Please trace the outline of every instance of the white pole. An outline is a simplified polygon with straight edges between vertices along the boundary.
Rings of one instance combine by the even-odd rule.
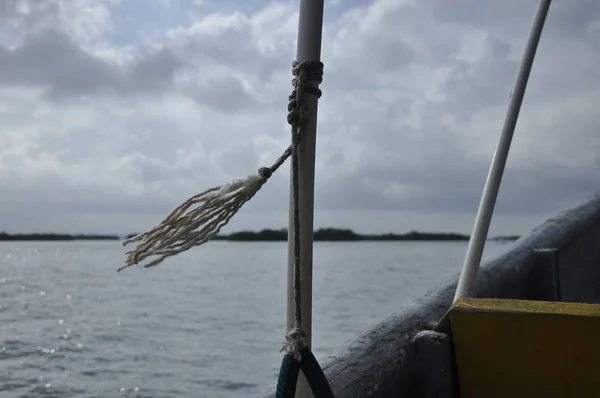
[[[540,0],[538,6],[523,57],[512,92],[502,132],[492,162],[479,207],[475,223],[455,295],[454,300],[469,296],[475,284],[480,263],[502,177],[522,102],[535,55],[547,14],[552,0]]]
[[[314,185],[315,165],[316,135],[318,100],[315,95],[307,94],[307,122],[297,148],[298,154],[299,203],[300,217],[300,245],[301,289],[301,299],[302,327],[306,334],[306,342],[311,348],[312,308],[312,274],[313,240]],[[301,0],[300,4],[296,60],[300,62],[307,61],[320,61],[323,17],[324,0]],[[287,309],[287,332],[294,327],[294,293],[293,288],[294,266],[293,241],[294,236],[293,219],[293,199],[290,192],[290,213],[288,235]],[[301,372],[298,382],[296,397],[312,397],[311,392],[305,377]]]

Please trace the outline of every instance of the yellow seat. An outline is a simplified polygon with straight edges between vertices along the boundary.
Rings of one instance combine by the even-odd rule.
[[[600,397],[600,305],[591,304],[498,299],[460,299],[449,311],[461,398],[532,397],[562,397],[566,398],[587,397]]]

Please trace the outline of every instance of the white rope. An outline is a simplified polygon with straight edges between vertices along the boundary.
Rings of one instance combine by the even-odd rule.
[[[301,350],[305,349],[307,345],[304,330],[303,332],[302,328],[295,327],[286,334],[285,341],[281,350],[280,351],[285,351],[289,355],[293,356],[299,363],[302,359]]]
[[[142,241],[133,251],[127,252],[126,264],[118,269],[118,271],[136,264],[152,256],[160,256],[145,265],[145,267],[151,267],[159,264],[166,258],[187,250],[194,246],[200,245],[217,235],[244,203],[251,199],[268,179],[259,174],[250,176],[243,180],[237,180],[223,186],[212,188],[190,198],[177,208],[158,226],[149,231],[123,241],[125,245],[133,242]],[[199,207],[192,208],[195,204]]]

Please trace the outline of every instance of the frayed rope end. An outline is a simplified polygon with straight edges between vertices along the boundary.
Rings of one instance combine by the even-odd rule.
[[[263,171],[258,174],[249,176],[242,180],[237,180],[219,187],[212,188],[190,198],[170,213],[160,224],[149,231],[127,239],[122,242],[124,246],[130,243],[139,242],[134,250],[127,252],[126,264],[118,268],[117,272],[137,264],[153,256],[159,257],[145,264],[145,268],[156,266],[168,257],[172,256],[204,243],[217,235],[244,203],[251,199],[268,179]]]

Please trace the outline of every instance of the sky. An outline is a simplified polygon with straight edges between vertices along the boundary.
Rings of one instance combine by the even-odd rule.
[[[0,229],[8,232],[137,233],[153,226],[190,195],[244,177],[273,162],[290,143],[286,112],[296,41],[299,1],[185,0],[5,0],[0,2]],[[342,227],[365,233],[424,231],[451,231],[470,233],[537,3],[533,0],[482,1],[478,0],[326,0],[322,55],[324,65],[323,95],[319,101],[314,227]],[[600,2],[592,0],[553,1],[528,86],[489,234],[524,234],[554,213],[581,202],[600,188],[600,51]],[[288,220],[289,171],[286,164],[236,216],[224,231],[286,227]]]

